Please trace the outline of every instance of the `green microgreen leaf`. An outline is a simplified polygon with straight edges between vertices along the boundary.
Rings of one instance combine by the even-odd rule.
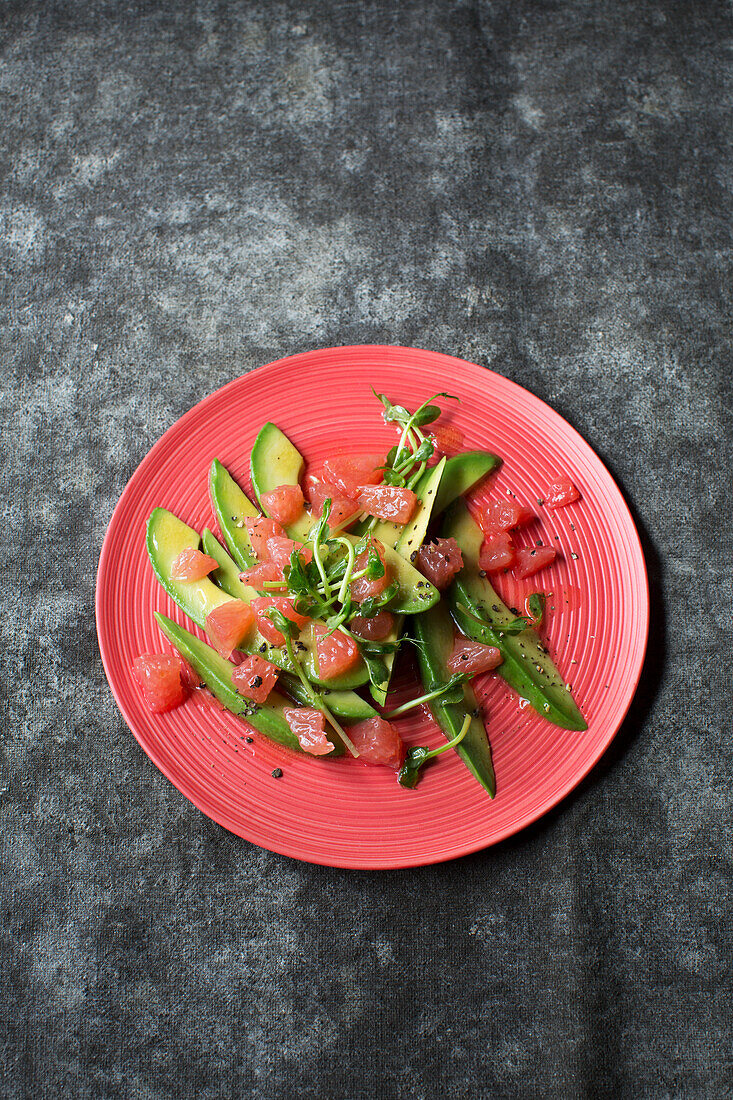
[[[410,789],[414,789],[419,781],[420,775],[420,769],[427,761],[430,757],[428,748],[424,746],[417,746],[409,749],[406,755],[405,761],[398,775],[398,781],[401,786]]]
[[[308,537],[309,541],[315,545],[324,544],[328,542],[330,533],[328,523],[328,519],[330,516],[332,504],[331,498],[327,498],[324,502],[322,513],[318,522],[310,531]]]
[[[293,639],[299,634],[300,630],[297,624],[287,617],[277,608],[273,606],[267,609],[266,614],[275,626],[286,639]]]
[[[383,417],[386,422],[392,422],[405,423],[409,420],[411,415],[408,410],[402,406],[396,405],[392,405],[384,411]]]
[[[417,746],[408,750],[404,764],[398,775],[398,782],[403,786],[410,789],[414,789],[420,777],[420,769],[430,760],[440,755],[459,744],[465,736],[470,726],[471,720],[471,714],[466,714],[461,729],[455,737],[437,749],[431,750],[424,746]]]
[[[347,604],[344,605],[340,611],[330,616],[326,620],[327,636],[333,635],[338,628],[347,620],[351,604],[350,599]]]
[[[399,716],[424,703],[452,692],[468,678],[464,674],[459,673],[454,675],[444,684],[432,690],[401,705],[385,715],[387,719]],[[460,702],[464,699],[461,692],[457,697],[444,701]]]
[[[442,410],[438,406],[432,405],[428,405],[417,411],[413,416],[413,423],[417,426],[424,426],[437,420],[441,414]]]
[[[420,463],[425,462],[432,457],[435,450],[435,447],[431,439],[425,438],[420,445],[414,455],[414,461]]]
[[[366,579],[371,580],[379,579],[385,576],[385,566],[380,556],[374,547],[370,545],[367,562],[362,574]]]
[[[305,564],[303,558],[296,547],[291,554],[289,567],[286,572],[286,577],[290,591],[297,594],[309,592],[312,587],[312,581],[309,575],[309,568],[312,563]]]
[[[533,626],[538,627],[542,622],[544,617],[547,597],[545,593],[539,592],[529,594],[525,604]]]
[[[385,470],[383,478],[383,484],[394,487],[403,487],[405,482],[405,476],[394,470]]]
[[[462,603],[457,603],[457,608],[460,613],[491,633],[500,637],[504,635],[516,636],[533,624],[527,617],[519,616],[505,624],[497,624],[485,617],[474,613]]]
[[[383,394],[377,392],[372,385],[372,391],[376,397],[380,400],[386,411],[388,411],[391,409],[392,405],[389,399]]]
[[[295,610],[300,614],[310,618],[322,618],[327,615],[330,609],[330,602],[326,601],[317,594],[296,595],[294,602]]]
[[[376,596],[368,597],[354,608],[354,614],[366,618],[372,617],[385,608],[396,595],[399,589],[399,584],[395,581],[390,584],[382,593]]]
[[[363,655],[368,671],[371,684],[376,688],[382,687],[389,678],[389,674],[386,663],[381,655],[373,654],[362,651]]]
[[[420,428],[433,422],[442,414],[440,407],[431,403],[438,397],[445,397],[454,400],[459,400],[446,392],[435,394],[422,403],[412,414],[401,405],[394,405],[384,394],[379,394],[373,391],[384,407],[383,416],[386,422],[393,422],[401,425],[402,431],[398,445],[390,449],[383,470],[383,483],[389,486],[414,488],[424,472],[426,463],[435,451],[434,443],[423,435]]]

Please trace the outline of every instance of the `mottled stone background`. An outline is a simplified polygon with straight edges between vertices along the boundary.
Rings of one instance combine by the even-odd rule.
[[[3,868],[0,1094],[15,1097],[266,1098],[716,1098],[733,1096],[732,1021],[731,483],[731,20],[726,3],[648,0],[348,2],[4,2],[0,7],[0,317],[4,758],[0,805]],[[203,818],[151,765],[120,718],[102,672],[93,617],[95,570],[104,529],[128,477],[159,435],[203,395],[257,364],[300,350],[355,341],[415,344],[479,361],[529,387],[570,419],[611,466],[638,516],[650,568],[654,611],[647,676],[617,744],[577,793],[547,819],[496,849],[444,866],[402,873],[354,873],[309,867],[249,846]]]

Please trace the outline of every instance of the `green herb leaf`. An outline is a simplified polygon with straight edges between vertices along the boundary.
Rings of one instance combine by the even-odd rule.
[[[300,629],[295,622],[289,619],[277,608],[273,606],[267,609],[266,614],[284,637],[292,639],[298,635]]]
[[[404,475],[394,470],[387,469],[384,473],[383,480],[383,484],[395,487],[403,487],[405,483],[405,479]]]
[[[457,606],[459,612],[482,627],[487,629],[497,635],[507,634],[510,635],[516,635],[520,633],[532,624],[528,618],[520,616],[505,624],[498,624],[494,623],[485,617],[475,614],[463,604],[459,603]]]
[[[368,597],[359,604],[355,606],[353,613],[361,617],[368,618],[372,617],[385,608],[395,596],[399,589],[399,584],[395,581],[390,584],[382,593],[377,596]]]
[[[413,789],[419,780],[421,767],[429,760],[441,755],[461,742],[468,731],[471,721],[471,714],[466,714],[461,728],[458,734],[445,744],[434,750],[430,750],[423,746],[412,747],[408,752],[403,766],[398,776],[398,782],[403,786]]]
[[[338,612],[330,616],[326,619],[327,636],[331,635],[347,620],[348,614],[348,608],[346,604],[345,606]]]
[[[327,541],[329,534],[328,519],[330,515],[332,507],[332,501],[330,497],[327,497],[324,502],[321,516],[313,537],[313,542],[316,543]]]
[[[370,618],[377,614],[379,609],[378,597],[368,597],[355,607],[354,615],[363,618]]]
[[[383,417],[386,422],[393,422],[395,421],[404,424],[409,420],[411,415],[408,410],[401,406],[397,405],[393,405],[384,411]]]
[[[383,394],[377,392],[372,385],[372,391],[384,406],[385,410],[389,410],[392,406],[388,398]]]
[[[400,421],[409,419],[410,415],[408,411],[401,406],[396,406],[383,394],[377,393],[372,386],[372,391],[382,404],[384,408],[383,417],[386,422]]]
[[[330,603],[324,600],[319,595],[308,594],[295,596],[294,607],[299,614],[312,618],[322,618],[327,615],[330,609]]]
[[[529,595],[526,601],[526,607],[532,621],[532,625],[536,627],[541,625],[544,616],[546,604],[546,595],[541,592],[536,592]]]
[[[413,419],[413,423],[418,426],[423,426],[430,423],[438,419],[442,411],[438,406],[432,405],[427,405],[414,414]]]
[[[431,458],[435,449],[433,442],[429,439],[425,438],[413,456],[416,463],[420,463],[425,462]]]
[[[374,547],[370,545],[369,552],[364,574],[365,578],[369,580],[375,580],[384,577],[385,573],[385,565]]]
[[[311,563],[307,565],[304,561],[302,556],[296,547],[291,554],[289,567],[286,572],[286,578],[288,587],[292,593],[305,593],[310,592],[313,586],[313,580],[310,569]]]
[[[400,785],[409,789],[414,789],[419,781],[420,775],[420,769],[425,762],[429,759],[429,750],[423,746],[417,746],[409,749],[406,755],[405,761],[398,775],[398,781]]]
[[[387,667],[382,657],[378,655],[365,652],[362,648],[362,653],[368,670],[370,681],[374,687],[379,687],[385,683],[389,675]]]

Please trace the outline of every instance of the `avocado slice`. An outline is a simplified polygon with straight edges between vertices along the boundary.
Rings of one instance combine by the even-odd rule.
[[[160,628],[180,653],[192,666],[217,699],[232,713],[245,719],[247,723],[271,739],[297,752],[304,752],[288,724],[283,711],[290,703],[276,692],[272,692],[265,704],[255,705],[240,694],[232,682],[233,664],[219,655],[213,648],[165,616],[155,613]],[[329,730],[328,736],[334,745],[334,750],[326,755],[331,757],[343,754],[343,746],[334,730]]]
[[[261,505],[261,495],[270,489],[284,484],[298,484],[303,468],[303,459],[295,447],[273,423],[266,423],[260,431],[252,449],[251,460],[251,479]],[[398,614],[415,614],[437,603],[440,597],[438,590],[416,570],[389,545],[385,545],[385,558],[398,585],[398,591],[389,609]],[[306,512],[296,523],[287,529],[289,537],[304,541],[316,520]],[[359,542],[359,537],[346,532],[345,536],[355,545]]]
[[[426,694],[443,686],[452,678],[447,663],[453,648],[454,638],[453,624],[447,608],[442,603],[412,620],[416,640],[420,643],[417,647],[417,657],[422,681]],[[496,781],[487,734],[480,716],[474,716],[466,734],[455,750],[471,773],[493,798],[496,792]],[[461,730],[466,714],[477,710],[478,704],[472,686],[462,683],[444,695],[432,700],[428,704],[435,719],[448,740],[456,736]]]
[[[198,533],[165,509],[154,509],[148,522],[147,535],[148,552],[156,577],[171,597],[199,627],[204,628],[206,616],[216,607],[232,598],[239,598],[247,602],[259,596],[258,592],[239,581],[234,562],[227,566],[226,575],[230,591],[223,591],[207,577],[199,581],[173,581],[170,576],[171,566],[181,550],[188,548],[198,549],[200,541]],[[301,633],[300,641],[305,648],[302,655],[304,669],[309,680],[335,691],[358,687],[368,679],[368,670],[363,662],[354,669],[340,677],[322,682],[317,675],[316,639],[309,624]],[[268,643],[258,632],[253,631],[240,648],[242,652],[258,653],[285,671],[294,672],[286,650]],[[221,573],[223,550],[217,542],[219,549],[210,555],[221,563],[217,574]],[[210,549],[215,549],[210,541]]]
[[[261,513],[250,501],[219,460],[215,458],[212,462],[209,474],[209,490],[211,502],[219,525],[232,555],[241,571],[255,565],[257,560],[253,551],[245,523],[246,518],[257,518]]]
[[[202,542],[204,552],[218,562],[218,568],[209,575],[221,589],[232,597],[242,599],[249,603],[261,594],[240,579],[240,568],[210,530],[206,528],[203,533]]]
[[[528,628],[516,635],[503,634],[501,628],[517,618],[501,600],[487,578],[479,575],[478,558],[484,535],[471,516],[463,501],[454,502],[445,518],[442,535],[456,539],[463,553],[464,567],[454,580],[448,592],[451,611],[460,630],[469,637],[483,644],[496,646],[502,652],[503,662],[496,670],[511,687],[530,703],[540,715],[561,728],[579,731],[587,730],[587,724],[536,631]],[[488,620],[489,625],[483,626],[464,613],[463,608],[467,608],[471,615]]]
[[[250,475],[258,500],[266,492],[283,485],[299,485],[306,467],[303,457],[282,431],[269,421],[260,430],[253,445],[250,458]]]
[[[215,608],[230,600],[231,596],[219,588],[207,577],[197,581],[174,581],[170,574],[173,563],[184,549],[199,549],[200,540],[198,532],[186,525],[172,513],[162,508],[156,508],[149,517],[146,533],[146,545],[151,564],[157,579],[168,594],[199,627],[204,628],[206,616]]]
[[[466,493],[491,472],[500,465],[502,460],[497,456],[489,452],[479,451],[472,451],[463,453],[447,459],[445,467],[433,508],[433,516],[437,516],[447,509],[453,502]]]
[[[418,550],[424,541],[431,518],[434,504],[446,463],[445,458],[433,468],[426,470],[415,490],[419,501],[414,518],[404,527],[391,523],[382,522],[376,526],[373,533],[376,538],[395,549],[402,557],[407,559]],[[383,659],[387,674],[385,679],[378,685],[373,684],[371,689],[373,697],[380,705],[384,705],[390,684],[393,667],[398,651],[384,654]],[[404,616],[396,615],[392,632],[383,640],[387,644],[399,643],[403,633],[404,623]],[[426,583],[425,578],[420,575],[422,583]]]

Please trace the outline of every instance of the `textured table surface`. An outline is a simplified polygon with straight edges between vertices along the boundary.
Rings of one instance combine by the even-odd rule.
[[[0,323],[3,651],[1,1094],[15,1097],[311,1097],[319,1100],[733,1096],[730,475],[731,447],[731,24],[724,3],[642,2],[188,3],[8,2],[0,7]],[[545,398],[579,429],[618,476],[640,526],[651,577],[653,612],[649,658],[638,698],[613,748],[576,793],[547,818],[506,844],[454,863],[410,872],[356,873],[312,867],[258,850],[204,819],[151,765],[120,718],[101,669],[93,615],[95,569],[106,524],[128,477],[160,434],[203,395],[262,362],[311,347],[364,342],[422,345],[489,365]]]

